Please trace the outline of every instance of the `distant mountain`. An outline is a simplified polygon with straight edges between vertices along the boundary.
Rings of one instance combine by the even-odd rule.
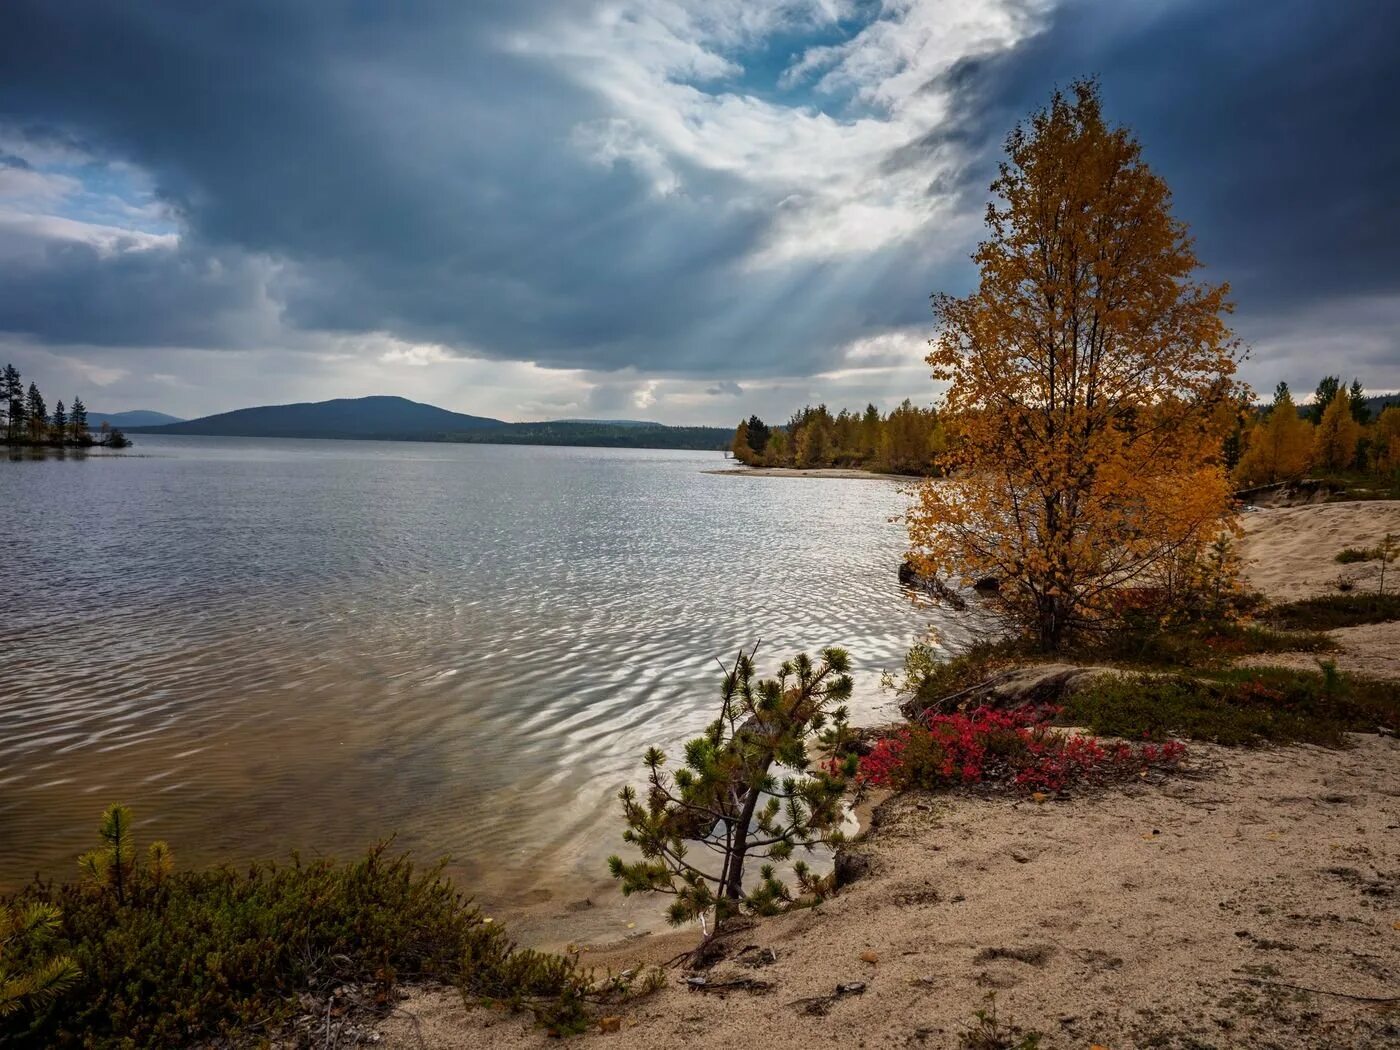
[[[151,410],[134,410],[111,413],[88,411],[88,421],[91,429],[98,430],[105,421],[110,427],[123,428],[153,426],[184,422],[182,418]]]
[[[633,420],[568,420],[516,423],[463,414],[393,396],[373,396],[360,398],[243,409],[166,425],[122,426],[127,432],[138,433],[221,436],[446,441],[454,442],[723,450],[729,447],[733,431],[724,427],[675,427]]]
[[[359,398],[247,408],[167,425],[139,427],[140,432],[214,436],[440,440],[457,432],[504,425],[500,420],[457,413],[395,396],[372,396]]]

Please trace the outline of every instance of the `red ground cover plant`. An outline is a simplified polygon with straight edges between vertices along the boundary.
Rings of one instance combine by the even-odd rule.
[[[1021,707],[1002,711],[982,708],[967,713],[937,714],[904,726],[877,742],[871,752],[860,759],[857,779],[872,786],[938,788],[989,783],[1006,784],[1025,791],[1057,792],[1076,784],[1101,783],[1130,776],[1146,769],[1176,766],[1186,749],[1176,740],[1160,744],[1104,743],[1093,737],[1065,733],[1049,727],[1048,720],[1058,713],[1055,709]]]

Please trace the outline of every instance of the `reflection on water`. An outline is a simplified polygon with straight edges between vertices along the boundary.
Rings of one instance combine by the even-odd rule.
[[[622,901],[607,880],[602,860],[619,846],[615,796],[647,744],[674,746],[714,717],[720,659],[760,638],[763,671],[797,649],[845,644],[857,664],[856,720],[891,702],[876,686],[937,612],[913,608],[896,583],[902,498],[896,485],[872,481],[737,478],[705,474],[717,453],[381,443],[141,437],[133,455],[0,462],[0,597],[0,886],[36,873],[67,875],[109,800],[132,804],[144,838],[166,837],[186,865],[230,857],[351,852],[389,833],[427,860],[450,854],[454,872],[488,905],[518,914],[526,929],[566,914],[582,937],[653,923],[658,901]]]

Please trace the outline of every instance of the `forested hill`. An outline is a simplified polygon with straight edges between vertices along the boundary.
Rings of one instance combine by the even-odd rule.
[[[566,445],[720,450],[729,448],[731,433],[725,428],[668,426],[624,420],[578,420],[517,423],[453,412],[399,397],[375,396],[243,409],[167,425],[128,428],[135,433],[225,436],[442,441],[453,442]]]

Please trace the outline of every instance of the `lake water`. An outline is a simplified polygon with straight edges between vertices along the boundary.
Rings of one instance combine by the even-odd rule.
[[[764,673],[796,649],[847,646],[858,669],[855,714],[869,721],[893,707],[877,683],[940,613],[915,606],[897,584],[905,496],[889,481],[724,477],[703,472],[726,465],[718,453],[538,447],[138,436],[130,453],[0,462],[0,886],[35,874],[71,876],[107,802],[132,805],[142,840],[168,838],[180,864],[259,856],[349,854],[390,833],[424,860],[450,855],[452,874],[529,937],[546,931],[594,938],[657,925],[662,899],[621,901],[602,864],[620,845],[615,791],[638,774],[645,746],[675,747],[715,715],[721,661],[758,640]],[[959,626],[943,623],[944,641],[960,644]]]

